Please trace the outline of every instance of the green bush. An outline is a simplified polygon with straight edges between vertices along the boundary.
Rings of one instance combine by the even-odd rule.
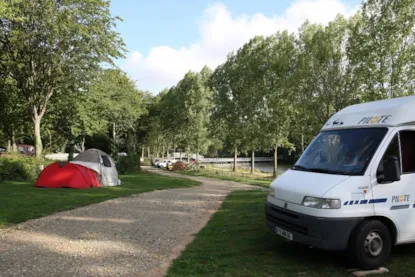
[[[34,157],[27,156],[21,155],[2,155],[0,158],[0,181],[19,181],[34,180],[39,176],[40,170],[39,166],[42,165],[42,161]]]
[[[134,173],[138,171],[140,171],[140,159],[139,155],[132,153],[134,154],[129,154],[126,156],[119,156],[116,162],[116,166],[119,174],[123,174]]]

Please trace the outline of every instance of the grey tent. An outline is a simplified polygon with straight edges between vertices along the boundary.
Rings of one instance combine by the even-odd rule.
[[[118,177],[118,173],[114,161],[109,155],[102,151],[98,149],[90,149],[81,153],[74,158],[71,162],[72,163],[81,165],[91,169],[95,171],[99,174],[99,180],[102,186],[115,186],[120,185],[120,181]]]

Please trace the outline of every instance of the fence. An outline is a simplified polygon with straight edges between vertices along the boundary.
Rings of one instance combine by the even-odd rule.
[[[234,158],[204,158],[199,161],[202,163],[232,163],[234,162]],[[271,157],[257,157],[253,160],[256,162],[273,162],[273,158]],[[251,158],[249,157],[246,157],[242,158],[237,158],[237,162],[242,163],[249,163],[251,162]]]
[[[203,165],[198,168],[201,171],[203,171],[211,173],[218,175],[234,177],[240,177],[250,179],[266,180],[270,180],[274,178],[272,173],[268,173],[258,172],[254,171],[254,173],[250,174],[249,170],[243,171],[244,170],[233,171],[231,167],[227,168],[222,168],[210,166],[205,166]]]

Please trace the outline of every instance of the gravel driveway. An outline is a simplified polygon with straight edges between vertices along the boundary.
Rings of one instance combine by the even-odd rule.
[[[12,228],[0,232],[0,276],[40,276],[44,277],[55,276],[106,276],[150,276],[159,277],[164,275],[173,259],[178,256],[193,237],[207,222],[212,213],[216,211],[229,192],[235,190],[248,190],[257,188],[239,183],[199,177],[188,177],[203,183],[202,185],[190,188],[171,189],[144,193],[124,198],[115,199],[25,222]],[[170,172],[147,168],[160,174],[178,176]]]

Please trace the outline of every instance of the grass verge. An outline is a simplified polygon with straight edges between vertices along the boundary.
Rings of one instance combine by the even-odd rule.
[[[268,188],[271,183],[273,180],[272,178],[266,179],[253,179],[245,177],[235,176],[223,174],[216,174],[213,172],[200,170],[198,171],[176,171],[176,172],[184,175],[199,176],[207,177],[212,178],[223,180],[232,181],[238,182],[251,185],[259,186]]]
[[[346,272],[346,264],[344,256],[340,253],[336,253],[312,249],[296,244],[290,244],[265,227],[264,204],[266,197],[266,192],[232,192],[220,209],[211,219],[205,228],[201,230],[194,240],[186,249],[179,258],[175,260],[167,275],[169,277],[223,276],[227,277],[258,276],[270,277],[291,276],[354,276]],[[390,271],[389,276],[415,276],[415,247],[409,245],[394,248],[391,260],[385,265]]]
[[[33,187],[33,182],[12,182],[0,183],[0,227],[6,225],[18,223],[31,219],[48,215],[53,213],[91,204],[114,198],[127,196],[144,192],[163,189],[188,187],[198,185],[198,182],[186,179],[173,178],[144,172],[134,174],[121,176],[122,185],[118,187],[108,187],[85,189],[80,190],[74,189],[55,189],[39,188]]]

